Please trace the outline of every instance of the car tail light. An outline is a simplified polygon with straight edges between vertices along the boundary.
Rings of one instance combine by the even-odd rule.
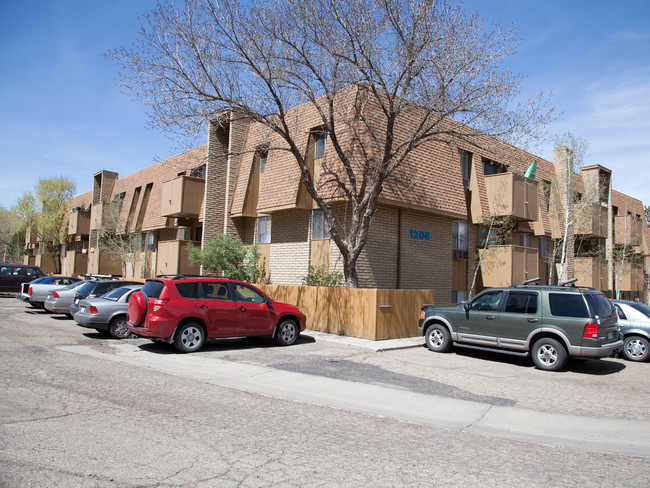
[[[92,305],[89,308],[89,313],[92,314],[98,314],[98,310],[97,310],[96,306]]]
[[[584,328],[583,337],[584,338],[597,338],[598,336],[598,327],[597,323],[587,323]]]
[[[51,297],[56,299],[60,298],[59,294],[55,291],[51,293]]]
[[[153,302],[153,311],[155,312],[161,309],[168,301],[168,299],[154,299]]]
[[[31,285],[28,289],[28,295],[30,295],[31,297],[32,293],[32,288]]]

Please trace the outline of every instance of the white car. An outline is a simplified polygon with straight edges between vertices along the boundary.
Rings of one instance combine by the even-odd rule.
[[[648,361],[650,358],[650,307],[644,304],[630,301],[611,300],[614,306],[618,315],[620,328],[624,338],[623,354],[628,360],[635,361]]]

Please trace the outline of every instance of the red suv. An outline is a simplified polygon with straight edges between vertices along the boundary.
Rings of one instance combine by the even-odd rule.
[[[129,330],[138,336],[171,343],[181,352],[194,352],[201,348],[207,339],[246,336],[271,336],[278,345],[291,345],[296,341],[306,322],[304,313],[296,306],[274,301],[258,289],[248,283],[217,277],[195,277],[175,276],[171,277],[159,277],[147,280],[140,292],[133,293],[129,298],[127,319]]]

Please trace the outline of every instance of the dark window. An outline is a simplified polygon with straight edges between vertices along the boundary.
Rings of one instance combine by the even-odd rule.
[[[321,130],[314,133],[314,159],[318,159],[323,157],[324,155],[325,148],[327,136],[327,130]]]
[[[459,156],[463,181],[463,188],[469,188],[469,171],[470,163],[472,155],[471,153],[463,150],[459,150]]]
[[[259,156],[260,166],[259,164],[260,172],[260,173],[264,173],[267,160],[267,152],[261,152]]]
[[[311,240],[325,240],[330,238],[330,234],[327,228],[326,221],[322,210],[318,209],[314,209],[312,212],[312,219]]]
[[[614,311],[613,311],[611,302],[601,293],[594,293],[585,295],[588,303],[596,316],[601,317],[609,317],[613,315]]]
[[[483,159],[482,161],[483,165],[484,175],[490,175],[497,174],[505,172],[505,168],[501,165],[491,160]]]
[[[626,320],[627,318],[625,314],[619,305],[615,304],[614,306],[619,318],[619,319]]]
[[[164,287],[164,283],[157,281],[147,281],[141,290],[142,293],[148,298],[155,298],[153,299],[159,298],[162,291]]]
[[[516,313],[525,314],[523,313],[534,314],[537,312],[537,293],[510,292],[508,296],[505,312],[510,313]]]
[[[578,294],[556,293],[549,293],[549,302],[551,314],[555,316],[574,317],[579,317],[588,318],[589,316],[585,302],[582,296]]]
[[[95,287],[95,283],[91,282],[89,282],[79,287],[79,288],[77,292],[80,296],[86,296],[92,292],[92,291]]]
[[[132,289],[125,287],[119,287],[107,293],[102,297],[105,299],[111,300],[113,301],[117,301],[125,294]]]
[[[184,283],[176,283],[175,285],[180,295],[184,298],[198,298],[199,294],[198,290],[199,290],[198,282],[188,282]]]

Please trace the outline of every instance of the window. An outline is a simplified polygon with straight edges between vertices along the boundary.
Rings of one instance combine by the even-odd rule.
[[[155,237],[153,232],[146,233],[145,251],[155,251]]]
[[[455,250],[462,250],[467,251],[467,222],[452,222],[452,248]]]
[[[195,299],[199,297],[199,282],[187,282],[185,283],[176,283],[175,285],[181,297],[186,298],[190,298]]]
[[[462,302],[466,300],[466,292],[464,291],[452,291],[451,293],[451,297],[452,303],[458,303]]]
[[[312,213],[311,240],[325,240],[330,238],[330,234],[328,230],[326,225],[326,221],[322,210],[318,209],[313,209]]]
[[[487,245],[489,246],[494,245],[498,245],[498,237],[497,233],[495,229],[484,226],[480,226],[478,234],[478,246],[483,248]]]
[[[556,293],[549,293],[549,302],[551,314],[554,316],[573,317],[578,318],[588,318],[589,316],[585,302],[582,296],[578,294]]]
[[[623,320],[627,320],[627,318],[625,314],[621,308],[618,304],[614,304],[615,309],[617,313],[619,319]]]
[[[194,240],[199,242],[202,241],[202,226],[197,226],[194,230]]]
[[[521,234],[520,235],[520,246],[525,247],[531,247],[531,235],[528,233],[523,233]]]
[[[259,159],[260,165],[259,163],[260,173],[264,173],[267,160],[267,157],[268,153],[266,152],[261,152],[259,155]]]
[[[204,299],[230,300],[228,289],[227,283],[221,283],[205,282],[201,284],[202,286],[202,295]]]
[[[538,238],[538,243],[539,259],[546,260],[547,258],[547,252],[548,242],[546,238],[545,237],[542,237]]]
[[[470,163],[472,155],[469,151],[459,150],[459,156],[460,162],[463,181],[463,188],[469,188],[469,171]]]
[[[260,244],[271,243],[271,216],[264,216],[262,217],[258,217],[257,222],[257,231],[256,242]]]
[[[487,159],[482,160],[483,165],[484,175],[491,175],[505,172],[505,168],[498,163]]]
[[[325,148],[327,136],[327,131],[323,129],[314,132],[314,159],[318,159],[323,157],[324,155]]]
[[[497,311],[499,304],[503,291],[498,291],[494,292],[489,292],[479,296],[471,302],[470,310],[483,311]]]
[[[536,293],[514,292],[509,292],[505,310],[506,313],[536,314],[537,310],[537,300],[538,298]]]
[[[237,301],[241,301],[259,303],[264,303],[267,301],[265,296],[260,294],[259,292],[248,286],[240,284],[235,284],[235,294]]]

